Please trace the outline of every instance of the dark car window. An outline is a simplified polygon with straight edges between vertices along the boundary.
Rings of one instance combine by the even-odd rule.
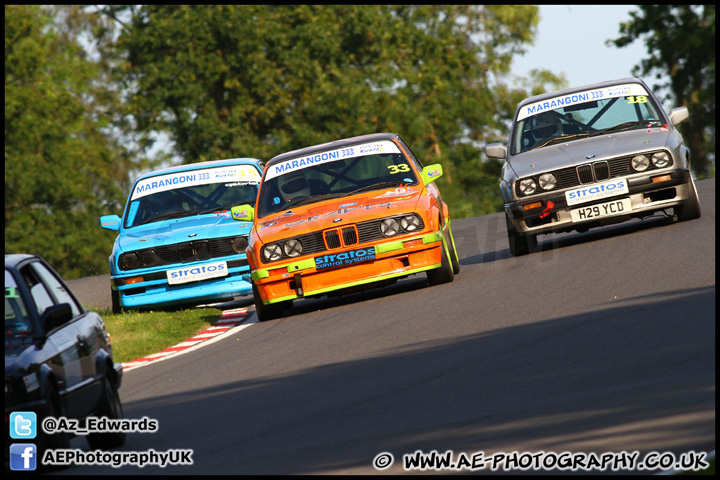
[[[6,343],[9,337],[18,336],[24,336],[32,333],[33,329],[31,320],[29,317],[27,307],[19,293],[15,279],[7,269],[5,272],[5,329]]]
[[[45,310],[53,304],[52,298],[44,285],[40,280],[36,272],[29,267],[31,266],[26,266],[20,270],[23,280],[30,291],[38,315],[42,315]]]
[[[158,221],[211,213],[217,210],[228,210],[233,206],[245,203],[255,204],[261,174],[253,165],[239,164],[196,170],[190,170],[144,178],[134,185],[124,218],[125,228],[129,228]]]
[[[291,159],[271,165],[266,172],[258,198],[256,217],[260,218],[280,212],[299,204],[297,200],[307,204],[373,189],[389,188],[395,183],[397,187],[402,184],[417,185],[418,181],[413,165],[418,164],[402,153],[395,143],[388,141],[382,141],[373,143],[354,145],[339,149],[325,151]],[[287,190],[299,180],[302,188]]]
[[[54,304],[66,303],[70,304],[72,311],[74,317],[80,315],[81,311],[74,298],[68,292],[68,291],[62,282],[43,264],[36,262],[31,265],[54,298]]]

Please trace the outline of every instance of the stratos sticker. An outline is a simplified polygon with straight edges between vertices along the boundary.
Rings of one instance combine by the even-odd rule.
[[[343,266],[375,259],[376,258],[374,246],[371,248],[354,250],[337,254],[328,254],[321,256],[315,257],[316,269],[319,270],[339,266]]]
[[[568,205],[575,205],[580,204],[629,193],[628,187],[626,179],[622,178],[608,182],[588,186],[565,192],[566,201]]]
[[[167,271],[168,283],[172,285],[176,284],[180,284],[203,280],[211,278],[223,277],[228,275],[227,262],[223,261],[194,267],[189,267]]]

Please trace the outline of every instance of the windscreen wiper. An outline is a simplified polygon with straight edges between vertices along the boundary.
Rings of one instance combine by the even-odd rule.
[[[405,184],[410,182],[396,180],[394,181],[387,181],[365,186],[347,193],[340,196],[343,197],[370,190],[380,189],[393,186],[397,186]]]
[[[638,127],[648,127],[654,124],[659,124],[660,122],[656,120],[636,120],[622,123],[615,126],[594,132],[593,131],[593,136],[615,132],[634,129]]]
[[[192,212],[187,212],[184,211],[180,212],[173,212],[154,216],[143,222],[135,226],[142,225],[159,221],[182,217],[187,216],[192,214]]]
[[[581,133],[573,134],[564,136],[554,137],[543,143],[535,146],[527,150],[532,150],[536,149],[553,144],[558,143],[564,143],[564,142],[579,138],[586,137],[592,135],[588,132]]]

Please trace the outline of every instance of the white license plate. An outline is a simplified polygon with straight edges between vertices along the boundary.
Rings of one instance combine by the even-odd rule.
[[[172,285],[199,281],[214,278],[223,277],[228,275],[227,261],[213,263],[176,269],[167,271],[168,283]]]
[[[585,203],[590,203],[601,200],[628,194],[629,192],[627,180],[623,178],[618,178],[613,180],[607,181],[601,183],[586,185],[576,189],[565,192],[565,197],[568,205],[573,206]]]
[[[571,217],[573,222],[579,222],[617,215],[627,214],[632,210],[631,201],[627,198],[610,202],[571,210]]]

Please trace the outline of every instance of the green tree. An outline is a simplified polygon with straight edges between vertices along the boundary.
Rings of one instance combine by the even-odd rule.
[[[656,74],[656,79],[669,78],[669,84],[651,84],[652,89],[668,91],[665,100],[678,106],[687,106],[690,114],[689,120],[679,126],[691,152],[691,161],[694,172],[701,178],[714,174],[715,136],[715,5],[638,5],[639,11],[630,12],[631,20],[620,25],[620,38],[606,42],[621,48],[639,39],[643,39],[648,49],[649,56],[633,69],[634,74],[640,76]]]
[[[368,5],[189,5],[177,6],[149,5],[123,11],[121,7],[109,6],[103,11],[114,18],[129,17],[116,43],[117,53],[127,58],[121,69],[130,114],[136,121],[138,132],[163,131],[172,139],[176,155],[186,163],[238,156],[265,158],[308,145],[372,132],[393,131],[401,134],[424,163],[442,163],[447,174],[439,181],[457,217],[498,211],[502,203],[496,187],[500,166],[495,160],[483,160],[482,147],[487,138],[504,134],[517,102],[526,92],[505,87],[500,80],[507,74],[513,56],[532,40],[537,23],[537,6],[420,5],[416,6]]]
[[[43,256],[66,278],[109,272],[107,259],[114,238],[100,230],[97,213],[108,207],[119,208],[123,201],[118,170],[130,163],[114,134],[113,92],[100,80],[103,75],[100,63],[88,59],[75,34],[89,19],[77,8],[66,7],[62,16],[58,11],[27,5],[5,5],[5,251],[35,253]],[[54,24],[59,19],[64,23]]]

